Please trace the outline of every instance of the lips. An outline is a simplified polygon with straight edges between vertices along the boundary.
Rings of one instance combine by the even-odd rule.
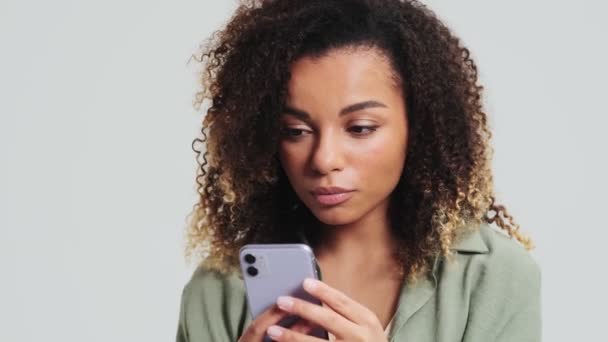
[[[344,202],[348,200],[353,194],[354,190],[351,190],[339,187],[319,187],[314,189],[312,193],[315,198],[320,204],[325,205],[336,205]]]
[[[331,186],[333,187],[318,187],[313,190],[313,194],[318,195],[327,195],[343,193],[352,191],[352,190],[339,187]]]

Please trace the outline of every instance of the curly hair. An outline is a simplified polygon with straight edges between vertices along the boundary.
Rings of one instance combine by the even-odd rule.
[[[454,259],[450,248],[465,232],[478,228],[481,222],[495,223],[530,250],[534,247],[532,241],[519,231],[519,227],[503,206],[495,204],[491,166],[493,150],[489,143],[491,135],[481,101],[483,87],[478,84],[477,68],[468,49],[424,4],[409,0],[243,0],[224,28],[213,33],[193,56],[202,68],[200,79],[202,88],[196,94],[194,105],[199,110],[206,100],[211,100],[202,123],[201,135],[192,142],[198,164],[196,181],[199,198],[188,218],[186,253],[188,260],[194,255],[202,257],[204,264],[221,272],[238,270],[238,249],[246,243],[276,243],[297,241],[296,231],[304,231],[313,243],[319,235],[318,221],[307,208],[300,203],[278,161],[279,123],[290,77],[290,64],[302,56],[321,56],[333,49],[363,46],[374,47],[385,53],[402,83],[409,124],[407,164],[391,197],[389,210],[392,232],[400,247],[395,256],[402,268],[402,274],[413,280],[427,272],[438,254]]]

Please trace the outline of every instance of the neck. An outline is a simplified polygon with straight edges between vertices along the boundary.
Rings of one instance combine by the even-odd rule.
[[[376,269],[383,269],[395,264],[394,256],[395,244],[391,231],[390,220],[388,214],[388,205],[384,203],[354,222],[343,225],[321,225],[321,238],[315,249],[315,254],[320,261],[353,267],[353,271],[363,268],[368,269],[370,265],[374,265]]]

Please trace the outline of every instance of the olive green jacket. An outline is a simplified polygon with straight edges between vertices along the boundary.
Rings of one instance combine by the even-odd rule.
[[[389,335],[389,341],[425,342],[429,341],[446,342],[462,341],[467,342],[532,342],[541,341],[541,273],[538,264],[520,244],[483,222],[480,228],[459,241],[453,248],[457,253],[453,263],[449,264],[442,256],[435,259],[432,276],[419,281],[415,285],[403,284],[396,314]],[[223,276],[213,271],[198,267],[182,291],[176,342],[184,342],[237,341],[251,320],[242,280],[237,275]]]

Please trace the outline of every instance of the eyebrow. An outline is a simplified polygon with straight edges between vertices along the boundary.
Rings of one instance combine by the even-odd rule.
[[[339,112],[339,117],[356,111],[362,110],[367,108],[380,107],[389,108],[385,104],[374,100],[367,101],[361,102],[349,105],[345,107]],[[290,107],[285,104],[283,111],[286,114],[290,114],[304,120],[310,119],[310,114],[304,111]]]

